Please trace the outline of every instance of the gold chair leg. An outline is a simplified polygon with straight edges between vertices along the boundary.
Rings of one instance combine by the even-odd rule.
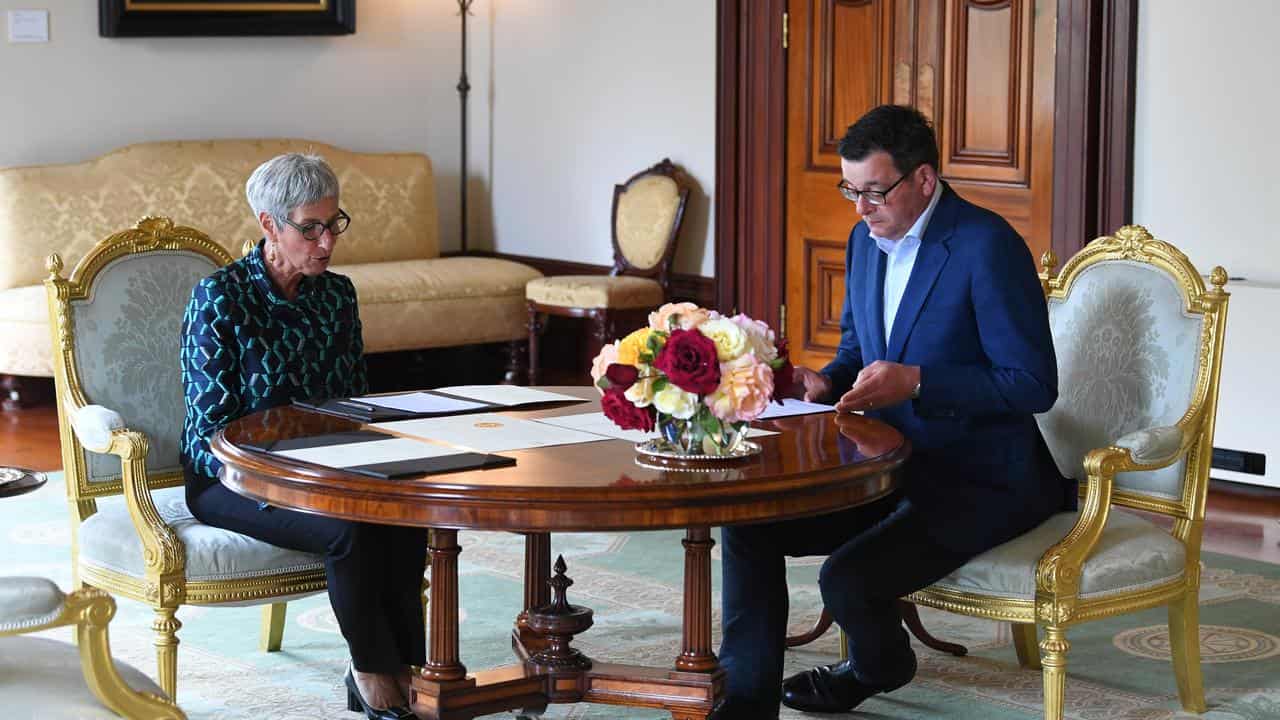
[[[1198,592],[1193,589],[1169,604],[1168,613],[1172,662],[1182,707],[1188,712],[1201,713],[1206,712],[1200,657],[1198,611]]]
[[[1040,643],[1044,692],[1044,720],[1062,720],[1063,716],[1065,696],[1066,660],[1070,645],[1066,639],[1064,629],[1056,625],[1045,626],[1044,638]]]
[[[115,611],[115,602],[105,593],[92,589],[71,594],[68,599],[68,605],[84,604],[75,633],[86,683],[93,694],[107,707],[125,718],[146,718],[158,720],[185,720],[185,715],[171,702],[150,693],[139,692],[130,687],[118,673],[110,654],[108,623]]]
[[[278,602],[263,607],[260,634],[260,650],[264,652],[275,652],[281,649],[286,617],[287,603],[283,602]]]
[[[839,642],[840,656],[841,660],[847,660],[849,656],[849,644],[847,635],[843,629],[837,625]]]
[[[1036,625],[1032,623],[1011,623],[1013,642],[1020,667],[1024,669],[1041,670],[1041,665]]]
[[[156,608],[152,628],[156,635],[154,644],[156,648],[157,664],[159,676],[158,681],[161,687],[171,700],[176,701],[176,674],[178,638],[177,633],[182,624],[175,618],[176,608],[163,608]]]

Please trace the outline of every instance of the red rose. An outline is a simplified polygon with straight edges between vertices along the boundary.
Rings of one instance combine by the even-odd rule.
[[[777,344],[778,357],[770,364],[773,369],[774,391],[772,399],[779,402],[784,398],[792,396],[794,384],[794,367],[789,360],[789,351],[787,341],[784,337]]]
[[[622,429],[627,430],[641,430],[647,432],[652,431],[655,425],[655,420],[652,406],[641,408],[636,406],[626,398],[623,391],[616,388],[611,388],[601,397],[601,404],[604,415]]]
[[[609,382],[610,388],[617,388],[620,392],[624,392],[632,386],[638,378],[638,369],[631,365],[613,363],[608,366],[605,376]]]
[[[720,382],[720,371],[715,342],[695,330],[678,329],[673,331],[654,362],[654,367],[664,372],[669,380],[684,391],[700,395],[716,391]]]

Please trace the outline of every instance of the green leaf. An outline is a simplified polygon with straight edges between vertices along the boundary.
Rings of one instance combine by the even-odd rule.
[[[668,317],[668,330],[673,331],[680,328],[680,317],[680,313],[674,313]]]
[[[667,388],[671,384],[667,377],[660,377],[653,382],[653,391],[656,393]]]
[[[721,421],[704,406],[699,414],[702,428],[708,434],[719,438],[722,431]]]
[[[611,384],[607,377],[602,375],[596,382],[596,386],[600,389],[606,391],[611,387]]]
[[[638,362],[642,364],[652,365],[654,357],[653,353],[646,352],[642,352],[638,354]]]

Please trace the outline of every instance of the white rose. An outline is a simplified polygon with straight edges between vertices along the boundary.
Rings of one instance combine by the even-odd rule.
[[[664,389],[654,394],[652,399],[654,407],[660,412],[681,419],[687,419],[693,416],[698,410],[698,395],[684,391],[674,384],[669,384]]]
[[[720,317],[715,317],[704,322],[697,327],[698,331],[713,341],[717,350],[717,357],[720,362],[726,362],[738,357],[749,349],[747,336],[740,326],[728,318]]]
[[[624,397],[636,406],[641,408],[649,406],[654,401],[653,380],[650,376],[656,375],[649,365],[641,364],[636,367],[640,378],[624,392]]]

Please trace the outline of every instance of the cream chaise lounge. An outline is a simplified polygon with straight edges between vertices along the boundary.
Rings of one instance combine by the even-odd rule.
[[[272,139],[154,142],[132,145],[84,163],[0,169],[0,360],[0,375],[51,377],[54,371],[43,280],[45,258],[55,251],[72,268],[95,243],[147,215],[165,216],[205,233],[235,256],[260,233],[244,197],[244,182],[255,167],[272,156],[289,151],[315,152],[326,157],[341,180],[342,205],[354,221],[338,246],[333,271],[350,276],[358,292],[366,351],[370,353],[526,340],[525,284],[542,274],[526,265],[493,258],[439,256],[437,203],[431,161],[424,155],[359,153],[307,140]]]

